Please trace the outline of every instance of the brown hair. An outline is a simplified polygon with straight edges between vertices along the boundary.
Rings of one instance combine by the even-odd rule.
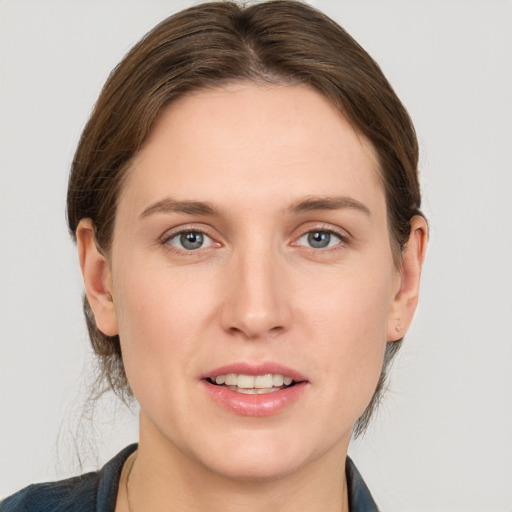
[[[80,140],[71,169],[67,201],[68,227],[74,236],[79,221],[84,218],[92,219],[98,248],[108,255],[112,238],[117,201],[129,163],[144,142],[162,109],[176,99],[194,90],[218,86],[224,82],[241,81],[306,84],[325,96],[345,116],[355,129],[371,141],[379,157],[381,178],[386,196],[390,236],[395,255],[399,255],[410,235],[410,218],[419,212],[420,192],[417,172],[418,148],[414,128],[408,114],[376,63],[343,28],[311,6],[289,0],[277,0],[244,7],[231,2],[214,2],[197,5],[167,18],[146,35],[125,57],[108,78]],[[105,380],[114,391],[124,398],[131,395],[123,366],[119,336],[105,336],[97,327],[88,301],[84,296],[84,309],[93,350],[100,358],[100,381]],[[355,435],[364,431],[381,394],[390,362],[400,346],[400,341],[387,344],[383,368],[375,394],[355,427]]]

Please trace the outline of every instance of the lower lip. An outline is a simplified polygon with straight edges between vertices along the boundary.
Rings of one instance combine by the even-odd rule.
[[[233,413],[246,416],[268,416],[279,413],[297,401],[304,393],[308,386],[307,382],[298,383],[293,386],[276,391],[263,394],[245,394],[230,390],[225,387],[212,384],[206,380],[203,380],[204,387],[209,396],[224,408]]]

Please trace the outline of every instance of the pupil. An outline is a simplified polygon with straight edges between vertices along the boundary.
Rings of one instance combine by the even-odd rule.
[[[203,237],[202,233],[196,232],[190,232],[181,234],[180,241],[182,245],[185,249],[196,249],[201,247],[203,243]]]
[[[316,231],[318,232],[313,232],[308,235],[308,241],[311,247],[316,248],[324,248],[328,246],[330,241],[331,236],[330,233],[323,231]]]

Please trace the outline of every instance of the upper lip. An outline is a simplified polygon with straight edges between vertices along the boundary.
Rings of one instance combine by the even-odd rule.
[[[201,379],[213,379],[219,375],[236,374],[240,375],[241,374],[253,376],[271,374],[278,374],[292,378],[296,382],[300,382],[308,380],[305,376],[298,371],[281,364],[273,362],[260,363],[256,364],[247,362],[237,362],[235,363],[227,364],[208,371],[201,376]]]

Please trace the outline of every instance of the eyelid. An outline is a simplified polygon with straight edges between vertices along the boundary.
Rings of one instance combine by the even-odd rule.
[[[205,249],[214,244],[213,240],[210,236],[205,233],[200,232],[196,230],[184,230],[186,231],[179,232],[172,236],[167,239],[167,243],[171,243],[171,245],[175,245],[178,249],[193,252],[199,251],[201,249]],[[179,246],[172,243],[172,241],[181,239],[182,235],[191,233],[195,233],[202,236],[203,240],[209,240],[209,243],[200,247],[196,249],[187,249]]]
[[[212,229],[207,226],[205,228],[204,224],[191,222],[193,223],[186,223],[182,224],[166,229],[159,238],[162,240],[170,238],[178,234],[185,232],[197,232],[205,234],[213,238],[216,236],[211,234]]]
[[[310,248],[317,250],[325,250],[336,246],[343,242],[341,238],[335,233],[324,230],[313,230],[306,233],[299,237],[297,244],[298,245]],[[308,239],[311,233],[325,233],[329,236],[328,245],[324,247],[314,247],[308,244],[306,241],[302,242],[303,239]]]
[[[295,231],[299,233],[293,237],[296,240],[302,236],[311,232],[318,231],[330,233],[335,235],[339,237],[343,242],[349,243],[352,238],[352,236],[347,230],[340,227],[334,225],[321,222],[311,222],[301,226]]]
[[[329,250],[334,250],[339,246],[345,246],[351,243],[352,236],[347,230],[334,225],[321,222],[307,222],[294,231],[298,234],[293,235],[290,245],[303,247],[308,249],[307,246],[299,245],[298,242],[301,238],[311,232],[318,231],[329,233],[334,235],[340,239],[340,242],[333,247],[328,247],[322,250],[326,252]],[[188,232],[197,232],[202,234],[209,238],[212,242],[209,246],[195,250],[184,250],[172,244],[172,250],[189,255],[204,250],[211,248],[213,246],[219,247],[223,245],[219,240],[219,237],[211,233],[211,229],[206,228],[202,225],[194,224],[183,224],[166,230],[158,239],[160,244],[170,246],[169,241],[179,235]],[[318,253],[319,249],[309,247]]]
[[[299,247],[316,252],[327,252],[336,250],[345,247],[351,243],[352,237],[350,233],[346,230],[337,226],[333,226],[332,224],[318,223],[308,223],[299,228],[299,234],[294,236],[291,245],[297,247]],[[316,231],[329,233],[339,238],[340,242],[331,247],[321,248],[320,249],[307,246],[308,245],[299,244],[299,240],[310,233]]]
[[[174,251],[180,254],[185,254],[190,255],[210,248],[213,246],[219,247],[222,245],[218,240],[211,232],[211,231],[199,225],[191,224],[184,224],[168,229],[160,236],[158,240],[161,245],[166,246],[169,251]],[[200,233],[211,240],[211,242],[207,247],[191,250],[182,249],[175,245],[168,243],[173,239],[182,234],[192,232]]]

